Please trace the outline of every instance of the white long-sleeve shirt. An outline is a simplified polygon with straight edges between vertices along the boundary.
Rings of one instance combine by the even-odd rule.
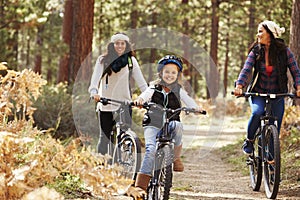
[[[112,75],[108,76],[108,81],[106,84],[106,78],[107,74],[102,77],[104,66],[101,62],[104,56],[99,56],[96,62],[94,70],[91,78],[91,82],[88,90],[91,95],[99,94],[102,97],[111,98],[122,101],[131,101],[131,94],[129,84],[130,84],[129,79],[129,69],[128,65],[124,67],[118,72],[116,73],[112,71]],[[135,57],[131,56],[133,66],[132,71],[132,76],[138,86],[142,92],[146,90],[147,84],[142,73],[139,65]],[[99,109],[102,111],[113,111],[117,110],[119,106],[109,104],[104,106],[100,103],[97,105],[97,109]]]

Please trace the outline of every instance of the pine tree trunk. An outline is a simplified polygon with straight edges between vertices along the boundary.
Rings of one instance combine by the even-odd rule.
[[[93,33],[94,4],[94,0],[73,0],[73,15],[72,38],[70,55],[69,82],[70,83],[74,82],[76,78],[83,80],[88,81],[92,70],[91,62]],[[80,68],[81,75],[77,77],[78,72]]]
[[[218,65],[218,56],[217,58],[218,50],[218,27],[219,19],[218,12],[220,1],[218,0],[211,0],[212,6],[212,14],[211,33],[211,39],[210,52],[210,56],[212,59],[214,63],[211,62],[208,80],[209,94],[209,95],[211,99],[215,99],[217,97],[219,88],[218,86],[219,82],[219,78]]]
[[[68,48],[69,47],[67,51],[60,59],[59,67],[57,77],[57,83],[62,82],[68,81],[69,67],[69,61],[71,42],[72,25],[73,17],[73,12],[72,1],[65,1],[64,10],[63,26],[62,35],[62,39]]]
[[[294,55],[297,61],[299,67],[300,61],[300,25],[299,27],[300,21],[300,0],[293,0],[293,4],[291,20],[290,29],[290,39],[289,46]],[[292,79],[290,72],[289,75],[289,90],[290,92],[294,91],[293,84],[294,83],[293,78]],[[296,100],[295,99],[294,104],[299,105],[300,105],[300,100]]]
[[[42,25],[38,26],[38,27],[36,43],[37,47],[36,47],[38,50],[36,55],[35,56],[34,65],[35,63],[34,68],[34,70],[33,71],[39,74],[41,74],[42,70],[41,65],[42,67],[42,55],[43,41],[42,32],[43,34],[44,27],[45,26]]]

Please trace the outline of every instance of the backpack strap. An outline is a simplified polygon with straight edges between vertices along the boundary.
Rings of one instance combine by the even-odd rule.
[[[131,75],[133,67],[132,59],[131,56],[128,56],[128,64],[129,74]]]
[[[130,79],[132,74],[133,64],[131,56],[128,56],[128,63],[129,75],[128,79],[129,77],[129,82],[130,84]],[[108,77],[109,79],[108,71],[109,67],[107,67],[102,74],[101,79],[106,75],[105,80],[106,88],[108,85]],[[131,92],[131,87],[129,84],[129,88]]]
[[[130,94],[132,97],[132,92],[131,81],[132,73],[133,65],[131,56],[128,56],[128,65],[129,73],[128,77],[129,83],[129,88]]]
[[[256,84],[258,80],[259,75],[259,71],[258,60],[257,60],[259,56],[259,46],[257,45],[255,46],[250,50],[254,52],[255,56],[254,71],[251,82],[250,83],[248,86],[246,91],[248,92],[252,92],[252,90]]]

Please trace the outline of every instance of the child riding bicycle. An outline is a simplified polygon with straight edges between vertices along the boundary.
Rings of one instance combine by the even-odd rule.
[[[181,59],[173,55],[167,55],[159,60],[157,68],[159,79],[149,86],[135,101],[135,103],[140,105],[146,102],[152,102],[162,106],[164,108],[176,109],[181,107],[181,100],[187,106],[200,111],[202,110],[180,85],[178,81],[179,81],[183,67],[183,64]],[[154,159],[155,161],[156,137],[163,125],[163,115],[157,110],[151,111],[151,110],[144,114],[143,122],[145,143],[145,153],[141,168],[136,178],[135,187],[140,188],[141,192],[146,190],[152,174]],[[174,144],[175,144],[174,153],[173,170],[176,171],[181,172],[185,169],[180,158],[182,147],[182,142],[183,126],[180,120],[180,116],[179,113],[170,119],[170,125],[172,125]]]

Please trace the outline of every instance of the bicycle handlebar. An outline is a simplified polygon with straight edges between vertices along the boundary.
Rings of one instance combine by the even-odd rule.
[[[296,98],[300,98],[295,95],[296,94],[288,93],[280,93],[276,94],[268,93],[254,93],[248,92],[244,92],[239,96],[236,97],[247,97],[245,98],[252,96],[257,96],[273,99],[280,97],[285,97],[294,98],[298,97]],[[234,93],[232,90],[231,94],[234,95]]]
[[[107,105],[113,103],[117,103],[121,105],[125,105],[134,106],[140,107],[142,105],[137,105],[133,102],[127,101],[123,101],[109,98],[101,97],[100,96],[100,100],[98,102],[102,103],[103,105]]]
[[[200,114],[206,115],[207,112],[204,110],[199,111],[193,108],[184,107],[176,108],[178,109],[164,108],[160,106],[161,105],[155,103],[149,102],[150,103],[145,103],[142,105],[140,105],[144,108],[148,110],[149,110],[151,106],[152,107],[158,108],[168,113],[176,113],[182,111],[183,111],[187,114],[191,113]]]
[[[198,111],[193,108],[183,107],[175,109],[166,108],[162,108],[159,104],[153,103],[151,102],[145,103],[141,105],[136,104],[133,102],[120,101],[120,100],[113,99],[102,97],[101,97],[99,102],[100,102],[104,105],[111,104],[111,102],[114,102],[119,104],[133,106],[137,107],[141,107],[148,110],[153,106],[169,113],[176,113],[182,111],[183,111],[187,114],[190,113],[201,114],[206,115],[206,111],[204,110]]]

